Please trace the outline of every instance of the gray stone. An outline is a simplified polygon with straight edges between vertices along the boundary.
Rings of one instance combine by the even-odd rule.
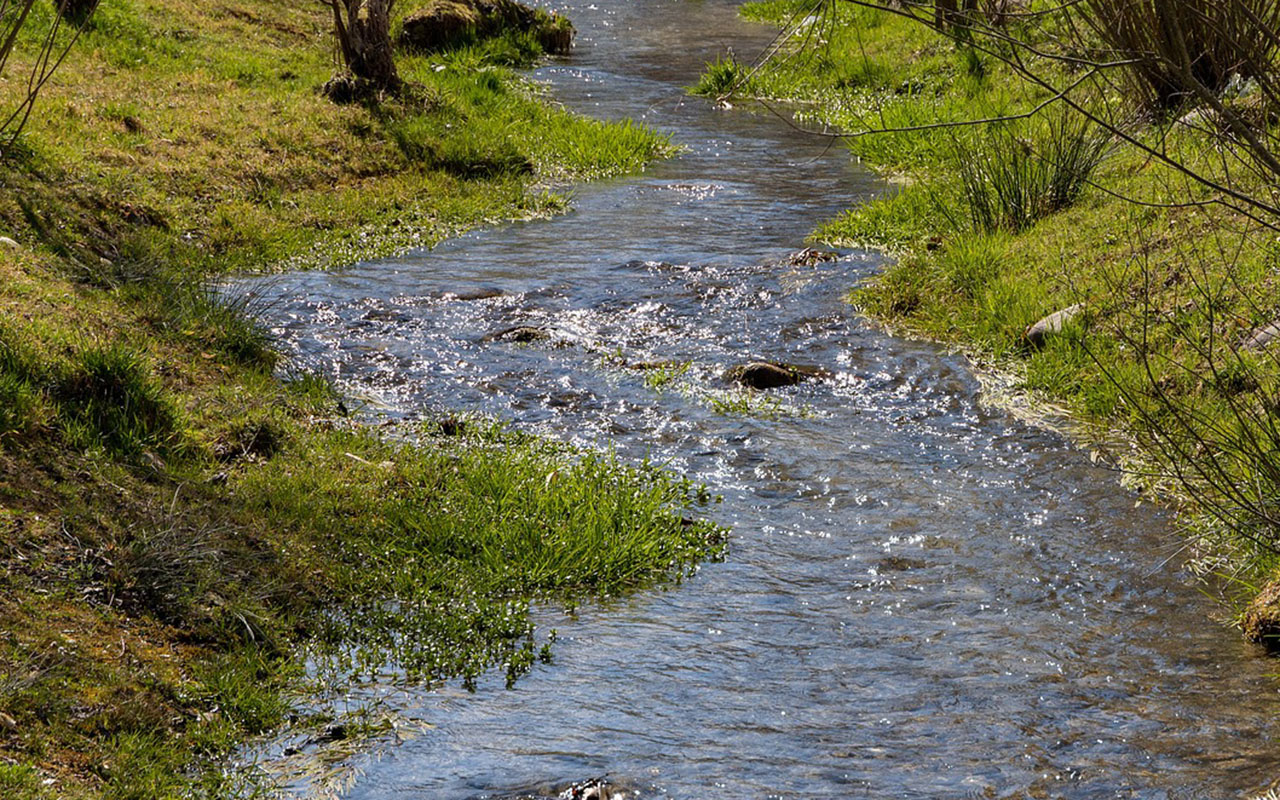
[[[499,341],[504,342],[527,343],[549,339],[551,335],[546,329],[533,326],[516,326],[484,336],[482,341],[487,342]]]
[[[1177,119],[1177,124],[1197,131],[1218,132],[1224,129],[1223,116],[1216,110],[1207,106],[1199,106],[1187,112]]]
[[[1241,344],[1240,349],[1248,351],[1258,351],[1266,348],[1276,339],[1280,336],[1280,319],[1260,327],[1251,332]]]
[[[505,293],[500,289],[489,287],[481,288],[459,292],[451,292],[446,294],[457,300],[462,301],[473,301],[489,299],[504,296]]]
[[[20,243],[10,237],[4,236],[0,236],[0,246],[15,251],[22,249]]]
[[[1068,323],[1077,317],[1084,309],[1083,304],[1075,304],[1066,308],[1048,315],[1027,328],[1024,334],[1025,339],[1032,347],[1037,348],[1043,347],[1047,340],[1054,334],[1060,333]]]

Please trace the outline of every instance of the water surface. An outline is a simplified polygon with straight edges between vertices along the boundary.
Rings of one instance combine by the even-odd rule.
[[[555,220],[507,225],[394,259],[271,279],[262,289],[279,297],[270,321],[301,362],[327,370],[380,413],[403,418],[446,407],[485,411],[556,437],[664,461],[707,482],[726,499],[715,515],[734,529],[732,555],[679,586],[573,616],[543,609],[538,622],[561,632],[555,664],[538,667],[509,692],[495,674],[473,696],[456,687],[414,693],[404,704],[436,727],[363,768],[353,798],[472,798],[527,792],[605,773],[641,796],[659,798],[1242,797],[1276,778],[1276,698],[1268,661],[1209,618],[1213,606],[1164,562],[1178,547],[1167,518],[1136,500],[1065,441],[982,406],[966,361],[930,345],[894,339],[860,321],[841,295],[881,267],[880,257],[860,252],[811,267],[785,263],[817,222],[883,189],[873,175],[769,113],[719,109],[682,93],[706,62],[725,50],[754,54],[773,32],[738,21],[729,0],[599,0],[567,7],[581,31],[575,53],[536,72],[571,108],[605,118],[633,117],[670,132],[689,151],[639,177],[581,187],[572,212]],[[755,357],[823,367],[831,377],[781,391],[763,416],[717,413],[724,369]],[[628,364],[647,361],[691,362],[682,379],[659,390]],[[544,326],[553,338],[535,344],[485,343],[485,335],[516,325]]]

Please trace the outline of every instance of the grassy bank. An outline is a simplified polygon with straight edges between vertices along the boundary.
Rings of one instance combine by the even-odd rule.
[[[335,71],[325,8],[251,0],[214,4],[167,0],[106,0],[44,93],[23,136],[0,160],[0,256],[0,796],[7,798],[163,798],[230,795],[240,779],[219,769],[227,753],[247,737],[299,720],[286,697],[300,686],[303,655],[337,682],[389,669],[429,682],[500,667],[513,681],[545,652],[527,620],[529,601],[580,602],[675,578],[720,547],[718,531],[685,515],[705,498],[667,473],[572,451],[484,424],[447,420],[379,437],[352,422],[326,381],[281,365],[251,306],[210,291],[208,282],[229,270],[326,266],[426,243],[492,220],[552,213],[565,207],[554,184],[631,171],[670,149],[665,139],[639,127],[589,121],[553,107],[512,70],[538,56],[535,41],[513,34],[435,54],[398,54],[408,91],[377,104],[334,105],[318,89]],[[11,97],[41,25],[32,25],[0,86]]]
[[[1050,99],[1052,92],[1024,81],[998,58],[897,14],[839,4],[799,30],[781,56],[756,73],[730,60],[709,66],[698,92],[781,101],[811,128],[843,132],[852,154],[889,178],[882,195],[821,226],[814,237],[834,245],[879,247],[895,256],[882,274],[852,292],[852,302],[895,332],[937,340],[965,350],[982,366],[1011,377],[1013,392],[1045,415],[1064,409],[1104,456],[1128,468],[1135,486],[1160,492],[1183,507],[1197,568],[1227,576],[1233,600],[1245,604],[1276,571],[1277,536],[1270,510],[1280,489],[1273,463],[1278,364],[1266,350],[1241,347],[1253,332],[1280,316],[1275,293],[1276,235],[1254,221],[1213,204],[1216,194],[1122,140],[1053,105],[1022,119]],[[1179,122],[1178,115],[1136,117],[1123,127],[1135,142],[1166,148],[1192,167],[1249,191],[1265,193],[1265,185],[1229,172],[1238,164],[1205,129],[1204,118]],[[743,7],[749,18],[784,25],[813,4],[776,0]],[[1032,44],[1052,34],[1035,18],[1007,30]],[[1038,320],[1069,308],[1068,319],[1043,338],[1027,332]],[[1041,67],[1061,86],[1075,79],[1070,64]],[[977,126],[935,127],[985,118],[1007,119]],[[1118,108],[1116,96],[1102,96],[1099,109]]]

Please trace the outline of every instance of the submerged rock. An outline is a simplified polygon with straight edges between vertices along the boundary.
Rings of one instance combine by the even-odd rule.
[[[1260,327],[1251,332],[1247,338],[1241,344],[1239,348],[1248,351],[1255,351],[1264,349],[1280,336],[1280,319]]]
[[[876,564],[877,570],[881,572],[898,572],[907,571],[924,568],[928,566],[928,562],[918,559],[899,556],[890,556],[880,559]]]
[[[573,784],[558,795],[558,800],[620,800],[627,795],[623,792],[614,790],[607,778],[599,778]]]
[[[1280,650],[1280,581],[1275,581],[1265,586],[1255,599],[1248,606],[1241,619],[1241,628],[1247,640],[1262,644],[1272,651]]]
[[[476,289],[453,293],[447,293],[455,299],[461,301],[475,301],[489,299],[504,296],[505,293],[500,289],[491,287],[483,287]]]
[[[316,744],[326,744],[345,740],[350,737],[351,732],[346,725],[340,722],[336,722],[327,726],[317,735],[311,739],[311,743]]]
[[[481,341],[486,342],[492,342],[499,341],[503,342],[526,343],[550,339],[551,333],[544,328],[533,326],[516,326],[486,335]]]
[[[412,49],[430,51],[464,45],[475,39],[491,37],[507,30],[534,34],[545,53],[562,54],[569,52],[575,30],[566,17],[511,0],[432,0],[425,7],[406,16],[398,40],[399,45]]]
[[[1068,323],[1077,317],[1084,310],[1084,305],[1078,303],[1044,317],[1026,329],[1024,337],[1033,348],[1041,348],[1053,334],[1060,333]]]
[[[825,375],[825,371],[819,368],[780,364],[772,362],[758,361],[734,367],[726,373],[726,379],[747,387],[761,390],[795,385],[808,379]]]

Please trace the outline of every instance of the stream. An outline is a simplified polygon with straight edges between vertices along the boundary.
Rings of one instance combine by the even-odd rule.
[[[886,188],[848,156],[761,110],[724,110],[684,93],[708,61],[730,49],[749,59],[771,39],[773,30],[737,20],[732,0],[572,0],[564,8],[580,30],[574,53],[533,72],[566,106],[598,118],[635,118],[672,134],[688,151],[637,176],[576,188],[571,212],[552,220],[503,225],[398,257],[325,272],[302,272],[242,282],[274,299],[266,318],[297,363],[323,370],[380,415],[400,420],[447,408],[485,412],[550,436],[665,464],[705,482],[725,499],[712,513],[733,530],[730,555],[682,583],[604,606],[535,612],[540,632],[560,631],[553,664],[537,666],[509,692],[495,671],[473,695],[456,686],[408,691],[402,702],[432,728],[362,766],[348,798],[473,798],[552,794],[572,781],[603,775],[642,798],[1247,798],[1280,779],[1275,665],[1212,618],[1216,608],[1177,569],[1178,538],[1168,515],[1143,503],[1063,438],[984,405],[966,359],[929,344],[894,339],[861,320],[842,297],[882,267],[882,257],[860,251],[808,267],[786,262],[818,222]],[[757,358],[822,367],[830,377],[775,391],[744,413],[720,376],[729,367]],[[618,361],[691,363],[664,387]],[[517,324],[544,327],[552,338],[529,344],[481,341]]]

